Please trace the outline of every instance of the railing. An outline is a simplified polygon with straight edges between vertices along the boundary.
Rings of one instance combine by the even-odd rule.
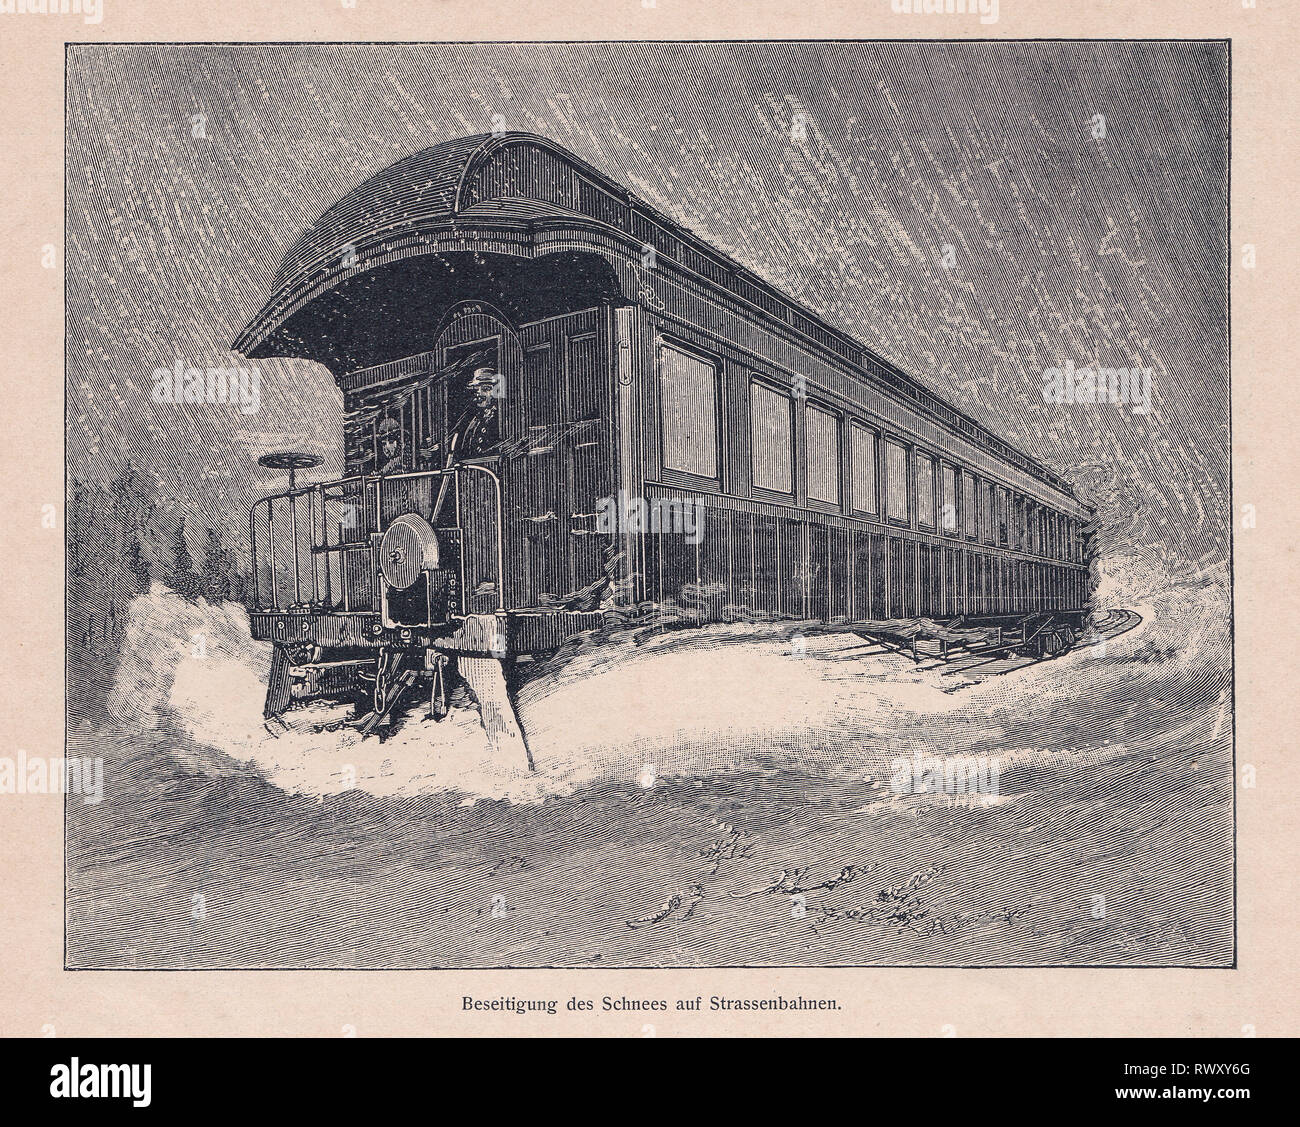
[[[255,604],[261,610],[378,611],[372,535],[384,532],[396,517],[417,512],[436,528],[460,530],[467,610],[484,614],[505,607],[501,484],[496,474],[484,465],[464,464],[450,468],[391,475],[362,475],[312,484],[256,500],[249,509],[249,529]]]

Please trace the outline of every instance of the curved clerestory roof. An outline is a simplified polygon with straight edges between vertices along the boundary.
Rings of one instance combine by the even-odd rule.
[[[1070,495],[1073,489],[1055,473],[1008,444],[884,358],[824,320],[555,142],[532,133],[465,136],[422,149],[380,170],[348,192],[317,219],[288,249],[274,273],[270,299],[234,340],[234,348],[250,358],[310,354],[295,347],[294,317],[325,295],[375,268],[407,259],[479,251],[529,256],[538,252],[521,240],[513,245],[491,235],[506,227],[521,228],[548,221],[620,235],[640,245],[648,244],[682,268],[731,293],[823,354],[828,353],[935,417],[952,430]],[[528,194],[518,188],[524,179],[532,180]]]
[[[450,219],[457,210],[458,187],[473,157],[491,139],[490,135],[474,135],[425,148],[388,166],[344,195],[312,224],[284,255],[274,275],[273,286],[276,292],[325,259],[339,254],[345,245],[359,246],[382,236],[418,229],[426,222],[438,223]]]

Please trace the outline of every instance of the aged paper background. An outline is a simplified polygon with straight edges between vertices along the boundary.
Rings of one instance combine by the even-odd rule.
[[[68,972],[63,970],[62,811],[59,798],[0,794],[4,911],[0,919],[6,966],[0,977],[0,1031],[7,1035],[418,1035],[583,1034],[623,1036],[704,1034],[1013,1035],[1295,1035],[1296,968],[1293,957],[1296,785],[1291,633],[1296,627],[1294,524],[1289,496],[1297,474],[1292,419],[1299,402],[1289,360],[1296,310],[1295,134],[1291,109],[1298,101],[1294,13],[1273,0],[1205,0],[1062,4],[1003,0],[997,23],[894,15],[887,0],[811,6],[779,0],[758,5],[663,0],[645,9],[638,0],[534,6],[455,0],[406,8],[361,0],[349,9],[336,0],[182,6],[103,0],[103,22],[89,27],[76,15],[0,14],[0,137],[3,141],[4,474],[5,550],[2,711],[9,724],[4,754],[62,755],[63,655],[61,622],[63,529],[42,526],[43,506],[63,507],[63,86],[65,41],[351,41],[774,38],[1226,38],[1232,40],[1232,315],[1237,763],[1254,767],[1256,786],[1238,788],[1238,967],[1233,970],[773,970],[326,972]],[[681,998],[770,993],[772,989],[840,1000],[837,1014],[603,1014],[601,996]],[[463,994],[559,998],[556,1017],[461,1013]],[[596,1014],[567,1013],[562,1003],[572,995],[598,999]],[[1241,269],[1243,243],[1258,248],[1255,269]],[[59,248],[57,270],[41,266],[46,244]],[[1257,526],[1242,528],[1244,504],[1255,505]]]

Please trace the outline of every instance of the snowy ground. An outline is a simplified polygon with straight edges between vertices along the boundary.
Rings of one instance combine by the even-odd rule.
[[[1132,559],[1117,562],[1098,599],[1142,612],[1143,625],[1109,644],[977,683],[914,668],[898,656],[863,656],[853,636],[809,636],[801,657],[783,628],[727,625],[599,646],[519,686],[519,712],[539,770],[494,756],[471,707],[435,724],[415,709],[385,741],[322,728],[345,712],[320,704],[292,713],[292,730],[273,739],[260,721],[268,648],[250,640],[242,608],[188,603],[158,587],[135,603],[111,707],[117,721],[110,732],[73,731],[71,753],[105,756],[107,797],[101,806],[69,806],[69,963],[79,966],[373,966],[799,963],[1133,963],[1223,965],[1232,961],[1231,710],[1227,618],[1221,584],[1202,577],[1170,577]],[[1000,765],[998,798],[968,802],[891,791],[891,763],[917,754],[995,758]]]

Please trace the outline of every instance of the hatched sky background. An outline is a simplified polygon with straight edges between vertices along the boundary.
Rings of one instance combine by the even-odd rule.
[[[67,60],[67,449],[70,478],[110,479],[128,458],[154,477],[161,498],[198,538],[202,526],[225,527],[238,542],[251,498],[284,482],[254,464],[258,453],[284,446],[323,454],[322,479],[340,472],[341,398],[327,370],[305,361],[261,361],[261,409],[253,416],[220,405],[158,406],[151,401],[155,367],[244,365],[229,343],[267,297],[277,259],[328,205],[382,167],[427,145],[501,125],[553,138],[761,274],[1080,486],[1133,546],[1193,571],[1223,562],[1228,552],[1227,214],[1227,47],[1220,43],[860,43],[195,46],[70,46]],[[1154,410],[1044,403],[1043,370],[1067,363],[1152,367]],[[204,114],[204,138],[191,135],[194,114]],[[1106,137],[1094,137],[1094,115],[1105,115]]]

